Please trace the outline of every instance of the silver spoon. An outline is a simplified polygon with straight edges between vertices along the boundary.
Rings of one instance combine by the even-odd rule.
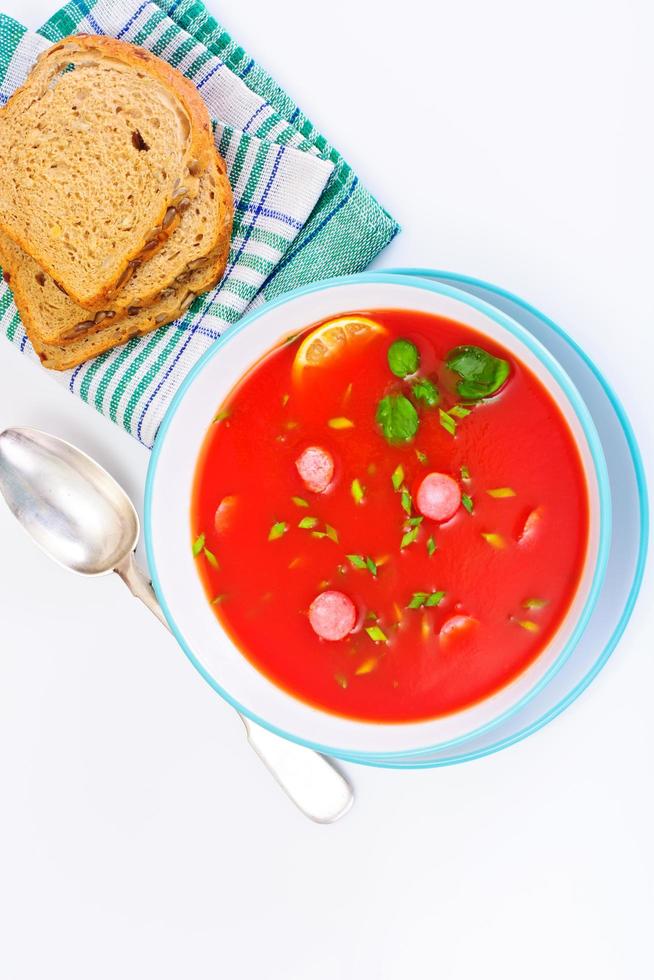
[[[136,564],[134,554],[140,531],[138,516],[127,494],[103,468],[83,452],[61,439],[31,428],[12,428],[0,433],[0,490],[13,514],[43,551],[65,568],[84,575],[95,576],[116,572],[130,589],[167,628],[167,623],[148,577]],[[322,755],[275,735],[241,715],[249,743],[282,788],[303,813],[315,822],[328,823],[336,821],[349,810],[353,802],[353,793],[344,776]]]

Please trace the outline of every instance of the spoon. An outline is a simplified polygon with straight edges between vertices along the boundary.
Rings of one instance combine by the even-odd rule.
[[[134,554],[140,531],[138,516],[127,494],[103,468],[83,452],[61,439],[31,428],[11,428],[0,433],[0,490],[12,512],[27,532],[46,554],[65,568],[83,575],[98,576],[116,572],[134,595],[142,601],[164,626],[169,627],[148,577],[136,564]],[[331,823],[343,816],[353,804],[353,793],[348,782],[326,757],[274,734],[240,714],[245,726],[249,743],[287,795],[305,815],[316,822]]]

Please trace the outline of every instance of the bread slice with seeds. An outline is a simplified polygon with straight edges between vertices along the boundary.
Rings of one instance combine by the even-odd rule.
[[[135,314],[124,318],[115,324],[111,321],[100,330],[84,335],[80,339],[63,344],[49,343],[41,339],[35,324],[30,306],[21,285],[27,279],[34,278],[40,269],[35,261],[6,237],[0,245],[0,260],[26,332],[43,365],[47,368],[60,371],[70,369],[135,337],[144,335],[177,319],[187,310],[197,295],[214,287],[220,280],[225,269],[229,252],[229,239],[223,240],[213,253],[205,258],[202,267],[189,271],[185,281],[176,283],[171,294]]]
[[[179,226],[156,254],[136,270],[129,281],[113,300],[94,312],[81,307],[61,291],[54,280],[35,263],[20,261],[14,244],[14,284],[20,291],[23,311],[29,317],[30,333],[33,342],[58,345],[65,344],[117,324],[123,317],[133,317],[159,300],[178,296],[177,286],[188,279],[189,273],[206,265],[207,256],[229,247],[233,210],[231,192],[222,158],[214,151],[208,169],[201,176],[198,196],[182,214]],[[0,232],[0,248],[11,254],[11,240]]]
[[[41,266],[77,304],[92,309],[122,288],[142,258],[151,257],[179,222],[178,210],[197,196],[200,174],[207,169],[214,150],[210,121],[204,102],[191,82],[170,65],[143,49],[109,37],[77,35],[55,44],[40,56],[26,81],[0,111],[0,228]]]

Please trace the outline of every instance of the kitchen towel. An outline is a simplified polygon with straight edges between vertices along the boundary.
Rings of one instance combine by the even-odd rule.
[[[67,385],[69,390],[151,448],[167,406],[181,382],[208,346],[252,306],[290,289],[332,276],[362,271],[399,230],[396,223],[363,186],[342,157],[312,125],[296,104],[230,36],[198,0],[88,0],[74,0],[52,16],[38,32],[32,32],[10,17],[0,14],[0,106],[24,80],[39,53],[60,39],[74,33],[106,34],[143,46],[174,65],[196,84],[212,116],[216,144],[226,161],[235,200],[235,220],[228,265],[222,282],[212,291],[197,298],[182,318],[144,338],[138,338],[71,371],[52,375]],[[0,283],[0,331],[24,353],[38,361],[25,334],[7,284]]]

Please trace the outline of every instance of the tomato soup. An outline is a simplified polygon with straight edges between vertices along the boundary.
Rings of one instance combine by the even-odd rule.
[[[563,414],[537,378],[509,352],[462,324],[427,314],[392,309],[350,314],[313,327],[270,352],[249,370],[216,413],[198,462],[192,503],[190,548],[214,614],[246,658],[277,685],[314,706],[349,718],[389,723],[436,718],[473,705],[502,688],[534,661],[558,628],[572,600],[584,565],[588,533],[588,494],[579,453]]]

